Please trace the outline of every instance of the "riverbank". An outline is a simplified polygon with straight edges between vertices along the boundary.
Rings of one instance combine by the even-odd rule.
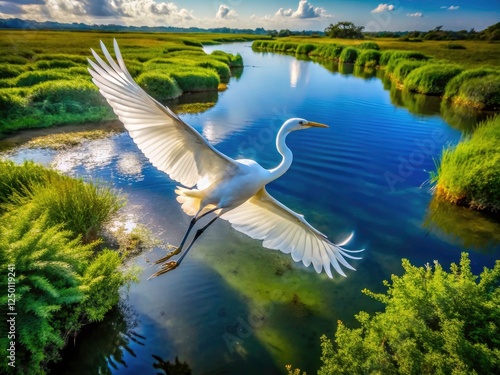
[[[494,66],[480,69],[470,68],[468,64],[459,64],[440,59],[417,50],[384,49],[376,42],[358,42],[355,46],[351,40],[348,45],[331,42],[315,43],[302,43],[292,42],[280,39],[275,41],[265,40],[258,40],[253,43],[252,48],[257,51],[278,52],[294,54],[298,57],[304,56],[334,60],[340,64],[349,63],[362,67],[369,68],[377,67],[384,70],[389,77],[396,81],[399,89],[429,95],[435,95],[443,97],[456,105],[469,106],[478,109],[500,111],[500,69],[497,62]],[[500,45],[490,44],[492,50],[500,49]]]
[[[67,124],[79,124],[115,120],[115,116],[93,83],[87,69],[87,57],[91,57],[90,49],[99,50],[99,41],[103,40],[109,47],[115,37],[118,41],[127,66],[131,74],[148,93],[160,101],[173,99],[185,93],[222,91],[230,77],[240,75],[243,64],[241,56],[217,51],[207,55],[202,48],[204,44],[219,44],[223,42],[248,40],[252,37],[229,35],[205,34],[88,33],[80,32],[18,31],[0,31],[0,117],[0,137],[20,129],[41,128]]]
[[[453,148],[447,148],[442,153],[440,163],[432,177],[433,181],[436,185],[435,190],[437,195],[457,204],[464,205],[480,210],[500,213],[500,114],[479,125],[472,135],[468,137]]]

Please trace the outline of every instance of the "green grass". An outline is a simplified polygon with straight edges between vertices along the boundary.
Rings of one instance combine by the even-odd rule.
[[[348,47],[343,49],[339,57],[339,61],[343,63],[352,63],[356,62],[357,59],[359,54],[359,50],[356,48],[352,47]]]
[[[392,72],[392,78],[401,83],[402,83],[411,71],[424,65],[425,63],[424,61],[414,60],[409,60],[403,59],[401,60],[397,60],[396,59],[397,63],[393,65]]]
[[[19,129],[47,127],[57,125],[105,121],[116,117],[94,85],[87,70],[87,60],[91,48],[99,52],[99,40],[103,40],[109,47],[113,38],[117,39],[127,66],[132,75],[150,95],[161,101],[175,98],[183,93],[205,91],[217,91],[221,81],[227,83],[232,73],[231,69],[244,66],[240,55],[233,55],[220,51],[207,55],[202,49],[202,44],[219,44],[222,38],[227,41],[246,40],[254,37],[240,35],[157,33],[105,33],[32,31],[0,31],[0,125],[0,136]],[[166,70],[164,64],[170,64]],[[241,74],[241,69],[234,73]],[[2,38],[8,32],[8,37]]]
[[[412,91],[429,95],[441,95],[445,92],[445,88],[448,82],[455,76],[459,74],[462,70],[460,66],[452,64],[433,64],[426,64],[411,71],[403,82],[405,89]]]
[[[381,57],[381,52],[378,51],[373,49],[367,49],[361,51],[355,62],[356,66],[376,67],[379,63],[380,55]]]
[[[447,148],[443,151],[437,171],[431,175],[433,181],[436,185],[436,194],[454,203],[467,205],[480,210],[500,211],[500,114],[489,120],[485,121],[475,130],[473,134],[462,141],[455,148]]]

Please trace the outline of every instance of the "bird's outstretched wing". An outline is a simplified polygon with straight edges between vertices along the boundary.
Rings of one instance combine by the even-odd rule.
[[[230,173],[238,168],[237,164],[231,159],[218,151],[211,145],[193,128],[181,120],[177,115],[147,94],[132,78],[125,65],[116,40],[114,40],[114,48],[117,62],[112,57],[101,40],[101,47],[107,63],[92,49],[96,62],[89,59],[90,66],[89,70],[94,82],[120,119],[139,148],[155,167],[166,173],[174,180],[188,187],[196,185],[200,188],[206,187],[226,173]]]
[[[264,240],[263,246],[272,249],[277,249],[285,253],[290,253],[294,261],[302,261],[304,265],[308,266],[312,263],[317,273],[321,272],[323,267],[329,277],[332,278],[330,264],[340,274],[345,276],[340,264],[350,269],[355,270],[344,258],[361,259],[348,254],[363,251],[359,250],[354,251],[341,248],[352,238],[352,234],[342,244],[334,244],[324,235],[309,224],[302,215],[296,213],[282,204],[270,195],[264,188],[243,204],[224,214],[220,217],[230,222],[235,229],[255,239]]]

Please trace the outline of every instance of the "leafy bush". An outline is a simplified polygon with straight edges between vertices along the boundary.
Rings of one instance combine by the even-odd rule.
[[[359,55],[356,60],[356,65],[359,66],[363,66],[372,67],[377,66],[380,58],[381,53],[378,51],[372,49],[368,49],[368,50],[361,51]]]
[[[156,99],[160,101],[165,101],[180,96],[182,92],[177,83],[170,75],[157,71],[149,71],[141,74],[137,79],[137,83],[152,96]]]
[[[364,42],[357,46],[358,49],[364,50],[368,49],[375,50],[380,50],[380,48],[378,44],[374,42]]]
[[[0,79],[17,77],[19,75],[24,72],[24,68],[15,65],[7,64],[0,64]]]
[[[455,147],[445,149],[441,156],[441,160],[436,173],[431,174],[432,181],[436,184],[436,193],[450,201],[461,204],[466,204],[474,208],[493,211],[500,211],[500,116],[498,115],[486,121],[479,125],[470,138],[466,138]]]
[[[388,289],[387,294],[377,294],[367,290],[362,292],[385,304],[385,311],[372,316],[364,311],[356,315],[361,328],[349,329],[340,320],[335,337],[335,346],[326,336],[322,336],[322,366],[318,372],[319,375],[343,374],[480,374],[491,374],[500,372],[500,316],[498,309],[500,302],[500,260],[493,269],[485,269],[478,278],[471,273],[469,256],[463,253],[459,265],[451,264],[451,272],[447,272],[436,261],[433,266],[415,267],[407,260],[403,260],[404,275],[392,277],[392,283],[384,282]]]
[[[360,51],[355,48],[351,47],[348,47],[343,49],[339,57],[339,61],[345,63],[354,63],[356,60]]]
[[[451,79],[462,71],[462,67],[452,64],[426,64],[411,71],[403,82],[406,89],[425,94],[438,95],[444,93],[446,86]]]

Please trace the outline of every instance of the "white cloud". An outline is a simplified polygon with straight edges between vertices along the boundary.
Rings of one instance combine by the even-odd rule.
[[[392,11],[395,9],[394,5],[390,4],[379,4],[376,8],[371,11],[371,13],[381,13],[385,11]]]
[[[419,12],[414,12],[416,13],[407,13],[406,15],[409,17],[423,17],[423,13]]]
[[[306,0],[300,0],[298,6],[297,10],[288,9],[280,8],[274,15],[274,17],[287,17],[299,19],[308,19],[324,17],[329,17],[324,8],[320,7],[315,7]]]
[[[221,4],[216,14],[216,18],[221,19],[234,19],[238,16],[235,10],[230,9],[227,5]]]
[[[446,9],[449,10],[458,10],[460,7],[461,6],[457,6],[451,5],[451,6]]]

